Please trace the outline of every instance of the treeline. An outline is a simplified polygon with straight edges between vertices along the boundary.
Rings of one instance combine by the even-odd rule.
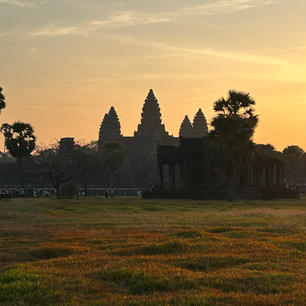
[[[121,167],[124,160],[124,156],[122,148],[116,144],[109,144],[104,146],[103,150],[98,151],[97,142],[81,143],[79,142],[75,143],[73,138],[65,138],[46,147],[37,147],[35,151],[27,156],[24,155],[21,163],[17,156],[13,157],[9,154],[2,154],[0,160],[1,164],[0,173],[0,183],[2,188],[7,187],[17,187],[23,189],[25,194],[27,189],[36,188],[44,189],[51,186],[56,192],[56,196],[60,196],[63,189],[73,193],[80,189],[87,195],[89,186],[100,187],[112,187],[118,182],[115,182],[117,172]]]
[[[51,187],[55,189],[59,196],[61,188],[70,186],[71,189],[82,189],[87,195],[89,187],[109,188],[116,187],[144,187],[147,185],[144,179],[142,186],[133,186],[133,181],[131,181],[132,173],[126,172],[126,159],[122,148],[117,144],[109,144],[104,146],[103,150],[99,151],[96,142],[83,143],[77,142],[69,138],[65,138],[60,141],[52,144],[46,147],[37,147],[32,153],[22,158],[21,169],[20,168],[20,161],[17,157],[12,157],[10,153],[0,153],[0,188],[13,187],[25,189],[34,187],[38,188]],[[280,152],[270,145],[255,145],[254,158],[254,163],[260,167],[265,163],[272,159],[277,159],[285,164],[285,178],[287,186],[306,185],[306,153],[299,146],[289,146]],[[220,163],[216,159],[215,163]]]

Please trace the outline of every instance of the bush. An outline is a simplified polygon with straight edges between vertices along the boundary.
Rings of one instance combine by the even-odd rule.
[[[66,184],[68,185],[63,186],[62,191],[62,196],[67,197],[71,197],[77,195],[78,191],[78,188],[77,190],[76,186],[70,184]]]

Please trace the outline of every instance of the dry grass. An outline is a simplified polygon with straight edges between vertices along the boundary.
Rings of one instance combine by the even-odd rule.
[[[105,306],[120,305],[134,306],[138,305],[218,306],[228,305],[245,306],[299,306],[306,305],[306,217],[306,199],[262,202],[258,201],[230,203],[217,201],[151,200],[138,200],[134,198],[120,198],[109,200],[97,198],[66,200],[28,199],[0,200],[0,306],[29,305],[52,305],[56,306],[81,305]]]

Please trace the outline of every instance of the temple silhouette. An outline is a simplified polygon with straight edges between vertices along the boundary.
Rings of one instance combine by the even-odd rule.
[[[151,88],[144,102],[141,115],[141,121],[132,137],[123,136],[121,130],[121,126],[119,118],[114,107],[110,108],[109,112],[105,114],[100,127],[98,144],[100,151],[106,143],[118,143],[123,149],[126,156],[123,176],[130,176],[129,181],[139,186],[153,186],[158,180],[158,171],[156,162],[157,158],[157,148],[160,146],[173,146],[178,147],[180,142],[178,137],[169,134],[162,122],[162,117],[160,107],[152,89]],[[194,138],[200,138],[208,134],[207,121],[201,109],[199,109],[194,118],[193,123],[191,123],[187,114],[181,124],[179,132],[179,137]]]
[[[169,134],[163,124],[160,107],[152,89],[151,88],[142,106],[141,121],[132,137],[123,136],[121,132],[121,126],[119,118],[113,105],[104,117],[100,127],[98,146],[101,151],[106,144],[115,143],[122,147],[125,157],[124,165],[117,174],[116,182],[117,186],[151,188],[151,192],[145,194],[146,197],[193,198],[225,198],[227,184],[225,172],[218,158],[218,151],[209,151],[210,145],[210,138],[206,119],[201,109],[195,114],[192,124],[186,114],[181,124],[178,137]],[[271,156],[256,155],[256,151],[266,147],[264,145],[255,145],[255,159],[243,170],[236,171],[236,183],[238,187],[240,196],[250,198],[292,197],[296,196],[284,187],[284,164],[276,153]]]

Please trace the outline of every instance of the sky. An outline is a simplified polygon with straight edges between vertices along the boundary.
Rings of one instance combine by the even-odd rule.
[[[28,122],[33,125],[39,143],[47,144],[63,137],[74,137],[79,140],[97,140],[100,125],[105,113],[114,105],[119,116],[123,135],[133,135],[140,121],[142,105],[149,90],[152,87],[160,103],[163,121],[169,134],[177,136],[181,122],[186,114],[192,120],[197,110],[201,107],[209,124],[214,116],[213,103],[232,89],[248,92],[256,101],[256,112],[259,116],[259,124],[253,140],[258,143],[270,143],[280,151],[289,145],[298,145],[306,151],[306,100],[305,74],[306,1],[300,0],[82,0],[0,0],[0,83],[7,102],[7,108],[0,114],[0,123],[19,121]],[[2,151],[3,141],[1,137],[0,146]]]

